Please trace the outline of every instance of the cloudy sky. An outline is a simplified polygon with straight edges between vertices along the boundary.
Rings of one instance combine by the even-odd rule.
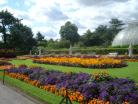
[[[56,39],[60,38],[59,32],[60,28],[66,21],[70,21],[78,26],[79,30],[79,32],[81,35],[88,29],[94,30],[98,25],[103,24],[107,24],[110,19],[113,18],[118,18],[125,21],[137,20],[138,18],[138,1],[136,0],[0,0],[0,10],[7,9],[15,16],[22,19],[22,23],[32,28],[32,29],[35,35],[38,31],[39,31],[43,33],[47,39],[51,38]]]

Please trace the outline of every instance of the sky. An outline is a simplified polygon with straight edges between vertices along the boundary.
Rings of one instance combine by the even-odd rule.
[[[82,35],[89,29],[93,32],[97,26],[100,25],[108,25],[108,23],[111,19],[112,18],[117,18],[124,21],[125,22],[136,20],[138,20],[138,1],[136,0],[0,0],[0,11],[2,10],[6,10],[6,9],[14,15],[14,16],[20,18],[18,19],[23,19],[22,23],[32,28],[33,33],[35,34],[39,31],[44,35],[46,39],[50,39],[51,38],[55,39],[59,39],[60,37],[59,31],[61,26],[65,24],[67,21],[71,21],[73,23],[78,27],[78,31],[80,35]]]

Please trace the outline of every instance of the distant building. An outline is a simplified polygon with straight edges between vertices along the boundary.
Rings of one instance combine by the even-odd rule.
[[[129,25],[126,27],[121,31],[117,34],[112,43],[112,46],[119,46],[130,45],[130,44],[134,45],[138,45],[138,22],[132,22],[127,24]]]

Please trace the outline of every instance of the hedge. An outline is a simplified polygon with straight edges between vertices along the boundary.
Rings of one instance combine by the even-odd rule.
[[[92,49],[73,49],[73,54],[77,53],[84,54],[94,54],[92,53],[101,54],[107,54],[117,52],[119,54],[123,54],[128,53],[128,49],[126,48],[94,48]],[[50,54],[68,54],[68,49],[60,49],[56,50],[52,49],[54,50],[46,50],[45,53]],[[138,48],[134,48],[133,51],[134,54],[138,54]]]

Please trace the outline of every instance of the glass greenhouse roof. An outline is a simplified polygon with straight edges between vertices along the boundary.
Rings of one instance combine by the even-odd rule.
[[[133,22],[135,23],[129,23],[128,26],[118,33],[114,39],[112,43],[112,46],[120,46],[132,44],[133,45],[138,45],[138,22]]]

